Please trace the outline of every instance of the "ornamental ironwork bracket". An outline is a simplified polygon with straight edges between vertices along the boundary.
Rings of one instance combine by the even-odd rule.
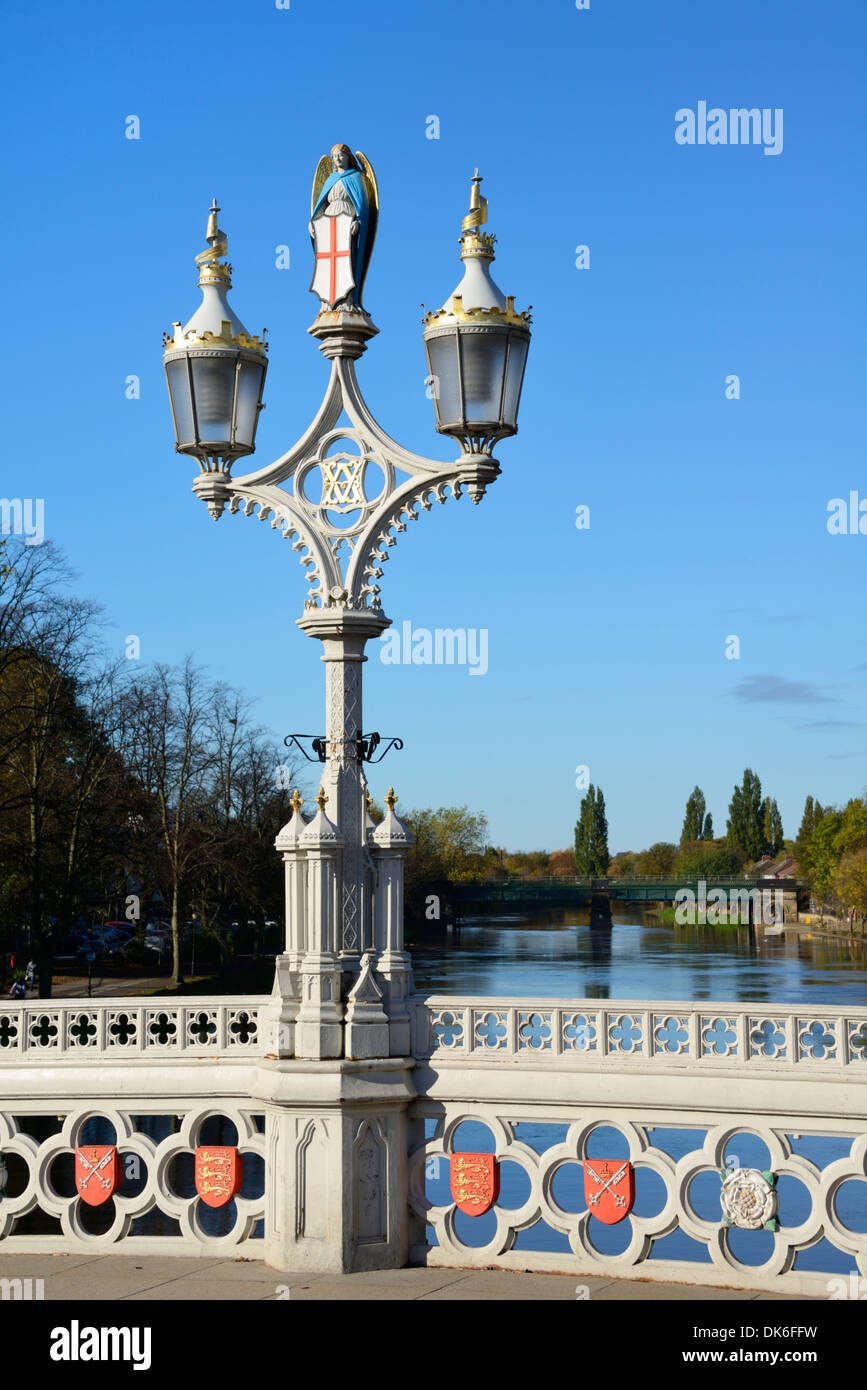
[[[367,734],[358,733],[354,739],[344,741],[354,743],[356,760],[360,762],[380,763],[391,749],[402,750],[404,746],[402,739],[396,736],[388,737],[385,746],[377,758],[374,754],[384,738],[377,732]],[[327,759],[329,741],[325,735],[312,735],[299,733],[287,735],[283,742],[286,747],[294,747],[301,752],[307,761],[324,763]],[[301,740],[309,740],[313,756],[308,753]]]

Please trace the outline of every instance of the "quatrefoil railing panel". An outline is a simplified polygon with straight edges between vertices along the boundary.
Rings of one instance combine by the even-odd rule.
[[[190,1248],[248,1253],[253,1258],[260,1257],[262,1220],[265,1212],[265,1189],[258,1196],[234,1196],[234,1221],[223,1235],[210,1234],[203,1223],[202,1207],[198,1195],[180,1195],[173,1184],[170,1170],[181,1155],[192,1157],[206,1122],[218,1116],[234,1123],[240,1155],[257,1155],[266,1163],[263,1117],[250,1106],[225,1098],[194,1106],[173,1100],[150,1106],[137,1105],[134,1112],[83,1100],[70,1109],[70,1102],[58,1101],[49,1117],[31,1109],[25,1116],[0,1113],[0,1152],[23,1162],[27,1177],[0,1201],[0,1237],[4,1251],[45,1247],[53,1250],[106,1249],[126,1240],[125,1249],[148,1253],[189,1253]],[[139,1179],[133,1196],[116,1191],[105,1205],[111,1221],[107,1229],[96,1235],[87,1223],[94,1208],[86,1208],[78,1194],[67,1196],[57,1190],[52,1172],[56,1161],[86,1141],[85,1130],[95,1118],[112,1125],[123,1165],[132,1156],[138,1160]],[[136,1121],[149,1112],[164,1117],[167,1107],[179,1122],[177,1130],[158,1141],[136,1128]],[[38,1237],[16,1233],[17,1223],[37,1210],[59,1221],[61,1234]],[[167,1225],[177,1222],[178,1235],[131,1235],[134,1221],[155,1212],[163,1213]],[[62,1110],[61,1127],[40,1142],[27,1130],[34,1120],[53,1119]]]
[[[258,996],[240,999],[223,996],[155,1006],[135,999],[105,999],[45,1002],[34,1001],[18,1004],[0,1003],[0,1064],[21,1057],[48,1057],[91,1061],[94,1057],[157,1053],[161,1055],[260,1056],[267,1050],[261,1021],[267,998]]]
[[[450,1065],[472,1055],[512,1064],[517,1059],[534,1065],[559,1067],[597,1065],[677,1066],[756,1069],[851,1071],[867,1080],[867,1010],[824,1009],[816,1013],[801,1009],[763,1011],[760,1005],[742,1003],[717,1005],[715,1012],[679,1002],[661,1002],[648,1009],[635,1001],[559,1000],[486,999],[457,996],[432,996],[413,1000],[415,1056]]]
[[[525,1104],[418,1100],[411,1112],[435,1131],[410,1154],[410,1204],[420,1222],[433,1228],[436,1242],[425,1255],[429,1264],[482,1268],[492,1266],[590,1275],[603,1275],[809,1292],[827,1298],[828,1274],[846,1267],[867,1275],[867,1232],[846,1224],[838,1210],[838,1195],[847,1183],[861,1184],[861,1209],[867,1196],[867,1135],[853,1123],[816,1128],[799,1121],[797,1139],[833,1134],[845,1155],[821,1166],[795,1151],[793,1135],[779,1125],[755,1115],[718,1115],[701,1126],[700,1136],[679,1159],[673,1156],[659,1131],[676,1134],[682,1116],[647,1107],[647,1114],[626,1119],[578,1103],[548,1102],[541,1113]],[[774,1232],[735,1232],[722,1224],[718,1193],[720,1173],[730,1149],[741,1145],[746,1133],[763,1141],[776,1179],[794,1178],[801,1186],[796,1224],[783,1224]],[[581,1164],[600,1150],[589,1151],[596,1129],[607,1131],[603,1144],[616,1145],[615,1162],[627,1157],[635,1169],[639,1194],[634,1207],[614,1230],[622,1232],[617,1253],[606,1253],[600,1227],[583,1196],[568,1210],[558,1198],[558,1175],[571,1168],[573,1198],[581,1189]],[[492,1142],[484,1145],[502,1165],[515,1165],[502,1182],[509,1187],[476,1229],[483,1243],[472,1243],[447,1186],[451,1154],[465,1148],[458,1131],[472,1121],[476,1145],[479,1122],[487,1128]],[[663,1242],[676,1231],[688,1236],[705,1259],[670,1256]],[[761,1265],[746,1260],[744,1237],[763,1237],[769,1253]],[[516,1247],[520,1236],[542,1222],[548,1227],[535,1246]],[[795,1267],[799,1255],[825,1240],[822,1256],[804,1269]],[[716,1196],[697,1204],[693,1183],[711,1177]],[[656,1175],[655,1191],[641,1199],[641,1177],[649,1172]],[[547,1129],[566,1136],[543,1143],[537,1135]],[[562,1250],[562,1235],[568,1239],[568,1253]]]

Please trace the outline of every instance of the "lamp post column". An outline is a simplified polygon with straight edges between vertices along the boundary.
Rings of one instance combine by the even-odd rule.
[[[357,741],[362,732],[362,665],[367,659],[364,653],[366,641],[381,634],[391,623],[381,611],[337,607],[308,610],[297,624],[307,635],[321,640],[326,671],[326,738],[327,756],[322,780],[329,799],[329,811],[343,838],[342,868],[338,888],[338,916],[335,946],[341,966],[344,996],[358,974],[362,953],[371,942],[372,931],[363,916],[369,911],[369,896],[362,891],[367,867],[365,799],[366,785]]]

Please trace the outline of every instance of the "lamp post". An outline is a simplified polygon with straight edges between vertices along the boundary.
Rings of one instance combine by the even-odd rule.
[[[296,792],[293,817],[275,842],[286,867],[287,941],[277,966],[272,1014],[277,1058],[405,1057],[410,1049],[407,999],[413,987],[408,957],[403,948],[403,858],[410,840],[389,802],[387,819],[376,829],[366,810],[365,751],[376,736],[362,735],[362,668],[366,643],[391,625],[381,606],[379,580],[390,549],[419,513],[466,491],[476,505],[500,471],[491,449],[514,432],[530,335],[530,314],[517,312],[491,279],[494,238],[481,230],[488,216],[477,170],[459,244],[464,277],[440,310],[426,315],[424,337],[438,431],[460,443],[459,457],[447,464],[410,452],[390,438],[364,402],[354,365],[378,330],[363,305],[362,292],[378,223],[380,191],[365,155],[340,144],[320,160],[314,181],[310,227],[314,253],[313,291],[321,301],[311,332],[332,367],[325,395],[309,427],[289,450],[268,466],[234,478],[235,461],[253,452],[267,362],[264,338],[251,337],[227,303],[231,269],[223,260],[228,246],[213,203],[207,225],[208,249],[197,257],[203,301],[189,322],[166,337],[164,357],[178,452],[196,457],[201,470],[192,488],[217,520],[227,508],[268,522],[299,555],[309,588],[298,627],[321,642],[326,672],[326,729],[319,746],[325,752],[317,813],[306,823]]]

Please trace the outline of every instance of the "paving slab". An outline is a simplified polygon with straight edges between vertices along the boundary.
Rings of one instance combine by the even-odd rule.
[[[646,1281],[615,1280],[590,1297],[602,1301],[752,1301],[755,1297],[755,1291],[686,1284],[668,1284]]]
[[[100,1279],[77,1277],[74,1271],[66,1275],[45,1281],[44,1290],[45,1301],[81,1302],[121,1300],[155,1285],[159,1288],[167,1287],[164,1281],[157,1282],[144,1273],[137,1278],[104,1277]]]
[[[409,1267],[399,1270],[363,1271],[341,1276],[325,1274],[319,1277],[329,1280],[339,1279],[353,1285],[397,1285],[407,1290],[407,1297],[416,1297],[427,1291],[451,1285],[466,1279],[474,1271],[447,1269],[432,1267]]]
[[[610,1281],[604,1277],[542,1274],[497,1270],[466,1270],[466,1277],[460,1284],[460,1297],[475,1297],[481,1299],[494,1294],[520,1299],[527,1298],[537,1299],[541,1298],[574,1301],[576,1294],[576,1285],[586,1285],[592,1292],[594,1288],[600,1289]]]
[[[205,1272],[224,1262],[224,1257],[166,1256],[104,1255],[91,1255],[88,1261],[88,1277],[98,1281],[110,1279],[134,1279],[139,1275],[145,1276],[149,1284],[176,1278],[187,1273],[195,1273],[204,1278]],[[11,1261],[14,1256],[0,1257],[0,1276],[7,1260]],[[55,1278],[63,1272],[59,1265],[51,1277]]]
[[[352,1276],[326,1276],[322,1279],[309,1285],[291,1286],[291,1301],[403,1301],[416,1299],[420,1296],[417,1290],[405,1288],[398,1284],[375,1284],[371,1282],[351,1283]]]
[[[261,1301],[275,1296],[277,1285],[273,1282],[259,1283],[246,1280],[212,1279],[197,1279],[191,1276],[186,1276],[175,1281],[162,1283],[154,1287],[122,1296],[124,1301]]]
[[[92,1254],[69,1255],[65,1254],[19,1254],[11,1253],[0,1256],[0,1278],[15,1278],[40,1277],[47,1278],[59,1273],[68,1272],[74,1269],[93,1264],[96,1257]]]
[[[754,1301],[825,1301],[822,1297],[817,1295],[795,1294],[797,1293],[789,1294],[766,1292],[759,1292],[754,1295]]]
[[[229,1259],[217,1265],[208,1267],[206,1279],[212,1279],[291,1284],[296,1283],[310,1283],[327,1276],[317,1273],[287,1272],[274,1269],[260,1261],[233,1260]],[[190,1277],[197,1277],[194,1270]]]

